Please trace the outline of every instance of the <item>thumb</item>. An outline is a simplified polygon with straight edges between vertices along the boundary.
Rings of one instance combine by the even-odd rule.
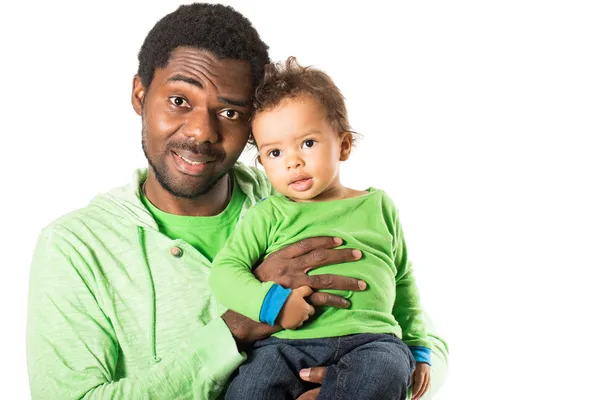
[[[301,379],[305,381],[315,383],[322,384],[324,380],[326,372],[326,367],[315,367],[309,368],[301,369],[299,374]]]
[[[294,290],[294,292],[295,292],[303,297],[306,297],[312,294],[313,292],[313,290],[308,286],[302,286]]]

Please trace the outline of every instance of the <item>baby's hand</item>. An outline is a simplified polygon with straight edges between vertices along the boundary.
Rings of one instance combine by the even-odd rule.
[[[286,301],[278,317],[277,322],[285,329],[295,329],[303,324],[315,311],[313,307],[306,302],[304,298],[312,294],[313,290],[308,286],[302,286],[296,289],[293,289]]]
[[[415,370],[412,377],[412,399],[417,400],[421,398],[425,393],[428,389],[430,384],[430,367],[427,363],[417,362]]]

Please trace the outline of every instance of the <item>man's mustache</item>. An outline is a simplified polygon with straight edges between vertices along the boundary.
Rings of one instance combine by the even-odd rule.
[[[200,154],[207,157],[219,159],[225,156],[224,152],[218,149],[214,148],[214,146],[208,143],[188,142],[174,142],[168,145],[168,150],[178,151],[177,150],[189,151],[196,154]]]

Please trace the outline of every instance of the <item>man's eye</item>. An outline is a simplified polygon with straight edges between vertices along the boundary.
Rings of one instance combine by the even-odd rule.
[[[177,107],[188,107],[189,109],[189,105],[186,99],[182,97],[178,96],[172,96],[168,98],[170,102]]]
[[[310,139],[309,140],[305,140],[302,145],[302,148],[311,148],[317,143],[314,140]]]
[[[269,151],[268,156],[272,158],[276,158],[280,156],[281,155],[281,151],[277,149]]]
[[[235,110],[229,109],[228,109],[220,112],[219,115],[230,120],[237,120],[241,117],[241,113]]]

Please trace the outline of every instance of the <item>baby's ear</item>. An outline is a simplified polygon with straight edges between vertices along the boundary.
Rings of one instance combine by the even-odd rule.
[[[340,133],[340,161],[344,161],[348,160],[351,152],[353,140],[351,132],[344,132]]]

